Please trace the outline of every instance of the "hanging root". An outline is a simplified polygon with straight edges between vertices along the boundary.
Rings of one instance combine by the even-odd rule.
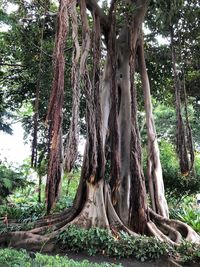
[[[159,215],[149,208],[149,212],[151,221],[148,222],[148,227],[149,233],[157,237],[162,241],[166,241],[174,245],[177,245],[181,243],[181,241],[186,240],[195,243],[200,243],[200,237],[191,227],[184,223],[180,221],[176,220],[171,220],[163,217]]]

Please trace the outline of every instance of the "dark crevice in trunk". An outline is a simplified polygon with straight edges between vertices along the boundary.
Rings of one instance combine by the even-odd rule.
[[[110,82],[110,88],[111,105],[109,119],[110,132],[111,164],[111,176],[110,183],[112,195],[112,201],[115,206],[117,203],[117,193],[119,186],[120,175],[119,156],[119,135],[118,112],[118,92],[116,75],[117,73],[117,64],[116,31],[116,19],[115,15],[116,9],[116,5],[115,1],[112,1],[109,14],[110,22],[110,30],[108,40],[108,62],[110,69],[111,73]]]

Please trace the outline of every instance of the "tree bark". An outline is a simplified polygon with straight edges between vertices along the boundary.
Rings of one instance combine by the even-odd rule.
[[[153,113],[151,100],[150,87],[146,66],[144,52],[144,47],[143,36],[141,36],[141,40],[138,49],[138,63],[139,65],[141,78],[144,97],[145,110],[146,116],[146,121],[148,141],[148,152],[147,173],[149,185],[149,189],[153,210],[162,216],[168,218],[169,216],[167,201],[166,202],[164,187],[160,157],[159,148],[157,139],[155,126],[154,122]]]
[[[78,123],[79,117],[80,95],[80,89],[79,70],[79,66],[80,52],[81,54],[80,47],[78,37],[78,25],[76,7],[76,1],[73,1],[69,12],[71,16],[72,36],[74,46],[72,58],[72,71],[71,76],[72,98],[72,115],[71,122],[66,145],[65,151],[64,168],[67,173],[69,173],[72,169],[77,158],[78,152],[79,130]]]
[[[60,3],[57,22],[57,29],[55,41],[54,56],[54,70],[52,88],[48,110],[47,119],[47,123],[49,124],[50,132],[50,156],[48,166],[46,189],[47,213],[49,213],[59,196],[62,174],[62,116],[63,118],[62,111],[64,95],[64,74],[65,64],[64,51],[67,34],[68,24],[68,13],[67,8],[69,3],[68,0],[61,0]]]
[[[120,174],[119,143],[119,132],[118,109],[118,104],[119,98],[118,100],[117,81],[116,77],[117,69],[116,44],[116,6],[116,1],[112,1],[109,15],[110,19],[110,30],[108,40],[108,62],[110,70],[111,75],[110,80],[110,96],[111,102],[109,118],[110,139],[111,161],[110,172],[111,170],[110,177],[110,183],[112,195],[112,201],[115,206],[117,203],[117,193],[119,185]]]
[[[141,157],[141,149],[140,138],[137,120],[137,95],[134,81],[136,60],[137,42],[141,32],[142,23],[143,21],[147,6],[147,1],[142,1],[137,3],[138,4],[136,13],[129,22],[129,45],[130,55],[129,59],[130,71],[130,80],[131,102],[131,139],[130,162],[131,183],[130,198],[129,223],[130,227],[137,233],[143,234],[147,232],[148,213],[147,206],[146,192],[144,174],[143,174]]]
[[[174,32],[172,26],[171,29],[171,47],[172,59],[172,63],[174,78],[175,98],[176,109],[177,125],[177,151],[179,159],[180,165],[181,173],[186,175],[188,174],[190,169],[189,165],[189,161],[187,149],[187,143],[185,131],[185,127],[182,115],[181,108],[181,85],[176,64],[176,53],[174,43]]]

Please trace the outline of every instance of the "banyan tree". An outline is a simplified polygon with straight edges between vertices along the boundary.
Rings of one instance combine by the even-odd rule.
[[[51,214],[35,222],[33,229],[26,231],[19,231],[0,236],[0,243],[4,243],[9,240],[12,247],[29,247],[29,249],[38,249],[42,247],[47,250],[52,249],[55,236],[72,224],[83,228],[99,227],[117,231],[123,230],[135,236],[139,234],[153,235],[159,239],[174,244],[178,244],[184,239],[194,242],[200,242],[200,237],[192,228],[180,221],[170,219],[164,189],[158,143],[156,133],[153,116],[149,80],[145,61],[142,25],[148,7],[147,0],[112,0],[108,9],[104,11],[98,4],[96,0],[60,0],[60,5],[58,13],[56,37],[54,51],[54,73],[47,119],[50,135],[50,150],[46,191],[47,203],[47,209],[49,213],[58,198],[63,168],[68,172],[71,170],[77,153],[80,90],[82,90],[86,100],[85,119],[87,130],[86,143],[80,180],[73,206],[59,214]],[[73,44],[71,83],[73,99],[73,113],[63,160],[62,149],[62,121],[64,85],[64,75],[65,61],[64,54],[66,38],[72,38]],[[143,92],[148,142],[147,151],[148,149],[147,175],[150,204],[147,200],[147,195],[142,163],[142,156],[137,117],[137,91],[135,79],[136,74],[140,76]],[[82,40],[80,36],[80,30],[82,34]],[[53,231],[47,231],[50,227]]]

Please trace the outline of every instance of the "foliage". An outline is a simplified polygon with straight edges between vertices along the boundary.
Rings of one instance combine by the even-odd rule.
[[[86,230],[74,226],[70,226],[65,230],[59,234],[57,241],[60,246],[65,249],[72,250],[78,252],[83,251],[87,251],[88,255],[101,254],[121,258],[131,257],[141,261],[154,260],[159,258],[163,256],[171,256],[176,257],[182,262],[200,262],[200,246],[192,243],[183,241],[178,247],[173,247],[168,244],[164,243],[153,237],[142,236],[134,237],[122,231],[116,234],[115,230],[112,235],[111,232],[105,229],[93,228]]]
[[[0,163],[0,200],[4,199],[9,195],[16,189],[22,187],[24,187],[28,184],[26,175],[19,169],[17,169],[4,163]]]
[[[160,155],[162,166],[163,173],[163,177],[165,185],[166,192],[171,195],[174,194],[177,198],[183,195],[197,193],[200,187],[200,161],[198,157],[196,157],[195,164],[195,172],[193,173],[183,175],[180,173],[178,161],[174,146],[168,142],[162,140],[160,143]]]
[[[38,203],[36,199],[32,198],[33,202],[30,202],[31,198],[30,198],[25,202],[8,204],[0,205],[0,217],[4,217],[6,214],[8,218],[8,220],[14,220],[19,223],[22,223],[22,229],[24,229],[23,224],[26,224],[35,221],[40,218],[44,216],[46,214],[46,210],[45,203]],[[72,200],[67,197],[62,197],[57,204],[56,209],[55,207],[54,212],[58,212],[72,205]]]
[[[80,170],[77,170],[68,174],[64,175],[62,186],[62,196],[66,196],[70,199],[73,200],[75,196],[78,187],[80,176]]]
[[[185,263],[192,262],[200,262],[200,245],[189,242],[184,241],[177,249],[177,253],[179,253],[181,257],[181,261]]]
[[[88,255],[93,255],[97,253],[112,256],[119,257],[133,257],[141,261],[156,259],[168,253],[168,248],[166,244],[161,242],[154,238],[150,237],[139,237],[135,238],[122,231],[118,234],[112,235],[108,230],[96,228],[92,228],[87,230],[73,226],[69,226],[66,230],[60,233],[57,240],[61,247],[78,252],[79,251],[87,251]]]
[[[168,103],[169,101],[166,99],[164,104],[158,97],[156,97],[152,99],[154,108],[154,117],[157,135],[158,139],[162,141],[163,140],[167,141],[175,146],[176,144],[176,119],[175,108]],[[199,114],[200,107],[194,100],[192,97],[190,101],[188,104],[188,111],[189,119],[192,131],[194,144],[194,146],[198,151],[199,143],[199,128],[198,126],[200,122],[200,112]],[[144,143],[146,143],[146,128],[144,127],[145,123],[145,117],[143,112],[139,112],[139,121],[141,129],[141,135],[143,144]],[[186,119],[184,114],[183,113],[184,120]],[[165,97],[161,94],[160,98],[161,96]]]
[[[89,261],[85,260],[81,262],[78,262],[70,259],[65,256],[57,256],[59,255],[53,256],[43,255],[39,253],[32,253],[32,251],[29,255],[25,250],[21,250],[19,251],[12,249],[1,249],[0,252],[0,266],[9,267],[17,266],[30,267],[50,267],[54,266],[65,267],[102,267],[121,266],[107,263],[98,264],[94,263],[90,263]]]
[[[25,203],[17,205],[13,204],[14,205],[4,205],[0,206],[0,216],[5,216],[3,215],[7,214],[8,218],[12,220],[13,219],[17,220],[19,222],[25,222],[34,221],[41,217],[45,215],[45,205],[42,203],[33,202],[32,204],[28,203]]]
[[[14,192],[14,194],[10,195],[8,199],[8,203],[0,205],[0,218],[7,216],[9,223],[8,227],[4,224],[0,224],[0,232],[4,232],[29,229],[31,227],[31,223],[42,217],[46,214],[46,208],[44,202],[40,203],[38,201],[38,196],[37,187],[34,182],[26,184],[26,188],[19,189]],[[75,172],[65,179],[64,178],[63,187],[67,189],[62,191],[61,196],[56,206],[52,212],[59,212],[67,208],[71,207],[74,199],[78,184],[79,180],[80,172]],[[20,171],[25,175],[27,174],[26,166]],[[43,195],[42,196],[42,200],[44,200],[44,183],[42,186]],[[14,225],[9,224],[13,221],[14,221],[18,224]]]
[[[182,196],[178,201],[173,197],[169,198],[170,217],[175,218],[173,219],[178,219],[186,223],[191,226],[194,230],[200,234],[200,208],[196,203],[196,198],[193,196]]]

